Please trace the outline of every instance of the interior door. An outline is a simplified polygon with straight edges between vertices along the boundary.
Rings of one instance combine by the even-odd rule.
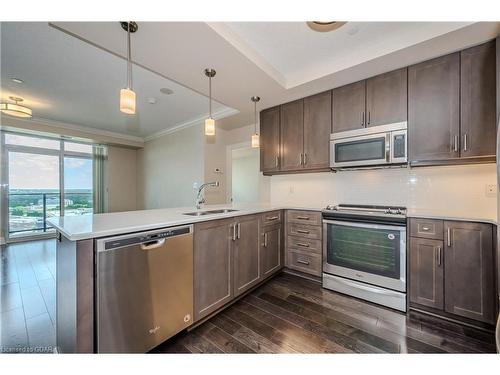
[[[281,105],[280,129],[281,139],[281,156],[280,171],[294,170],[299,170],[303,168],[303,164],[302,162],[304,146],[303,141],[304,138],[303,133],[304,129],[303,124],[303,103],[303,99]]]
[[[304,167],[308,169],[320,169],[329,167],[329,141],[331,130],[331,91],[327,91],[304,99]]]
[[[366,122],[365,113],[365,81],[360,81],[348,85],[337,88],[332,91],[332,103],[333,115],[332,132],[334,133],[351,130],[359,129],[364,127]]]

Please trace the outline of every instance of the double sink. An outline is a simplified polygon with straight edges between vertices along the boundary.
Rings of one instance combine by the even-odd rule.
[[[196,216],[200,216],[216,214],[222,214],[237,211],[239,210],[231,209],[216,209],[218,210],[199,211],[184,213],[183,214],[183,215]]]

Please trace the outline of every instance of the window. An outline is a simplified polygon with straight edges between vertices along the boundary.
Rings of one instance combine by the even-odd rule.
[[[20,146],[42,148],[56,150],[60,150],[61,145],[59,140],[54,139],[42,138],[6,133],[5,136],[5,145],[15,145]]]

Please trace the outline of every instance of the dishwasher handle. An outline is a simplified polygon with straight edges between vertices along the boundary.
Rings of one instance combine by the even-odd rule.
[[[156,240],[144,243],[143,242],[140,246],[142,250],[150,250],[158,248],[164,245],[166,241],[166,239],[164,238]]]

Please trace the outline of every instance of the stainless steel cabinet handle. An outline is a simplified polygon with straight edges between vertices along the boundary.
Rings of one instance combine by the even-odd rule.
[[[302,165],[303,165],[303,155],[301,152],[299,155],[299,164]]]
[[[298,229],[297,232],[299,233],[306,234],[310,234],[310,231],[306,230],[304,230]]]
[[[364,125],[364,123],[365,119],[364,121],[365,114],[363,110],[362,114],[361,123],[361,127],[365,126]]]
[[[233,234],[232,235],[232,240],[235,241],[236,239],[236,224],[233,224],[232,227]]]
[[[369,111],[368,114],[368,120],[367,124],[369,125],[371,121],[371,111]]]
[[[465,133],[464,136],[464,152],[468,151],[468,133]]]
[[[454,138],[454,151],[457,152],[459,151],[458,147],[458,143],[459,139],[458,135],[455,135]]]
[[[276,154],[275,159],[275,167],[278,167],[279,163],[279,158]]]
[[[451,229],[449,226],[447,229],[447,246],[450,247],[451,247],[452,243],[451,238]]]
[[[299,259],[297,259],[297,263],[308,265],[311,263],[308,261],[303,260]]]
[[[264,247],[268,248],[267,247],[268,242],[268,234],[266,233],[264,233]]]
[[[237,225],[237,238],[240,239],[241,237],[241,225],[239,222]]]
[[[165,238],[154,241],[143,243],[140,246],[142,250],[149,250],[154,249],[160,247],[166,242]]]
[[[296,218],[299,220],[310,220],[310,217],[306,216],[297,216]]]
[[[305,166],[307,163],[307,155],[305,152],[303,155],[303,165]]]
[[[437,262],[438,266],[441,266],[442,258],[442,250],[440,246],[437,249]]]
[[[268,221],[273,221],[279,219],[279,216],[272,216],[274,217],[269,217],[265,219]]]
[[[421,230],[425,231],[429,231],[430,229],[430,228],[425,226],[421,228],[423,229]]]
[[[308,247],[306,248],[310,247],[310,244],[306,243],[296,243],[297,246],[304,247]]]

